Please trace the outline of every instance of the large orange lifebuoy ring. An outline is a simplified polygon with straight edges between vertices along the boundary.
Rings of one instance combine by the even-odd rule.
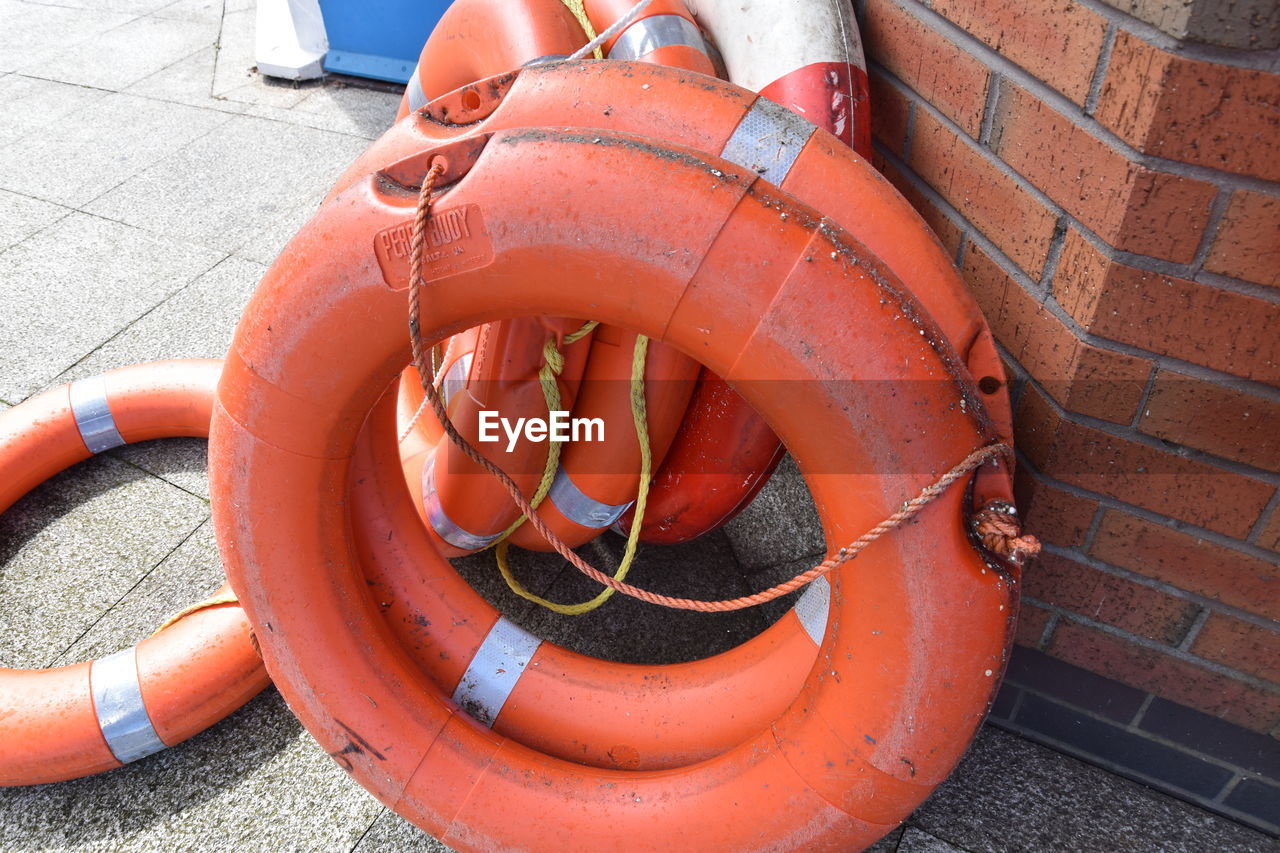
[[[800,462],[832,543],[850,541],[894,510],[898,502],[995,436],[979,393],[940,325],[873,251],[816,211],[730,161],[635,135],[532,125],[459,139],[423,115],[396,129],[437,143],[360,181],[319,212],[268,273],[239,328],[220,390],[212,437],[214,515],[229,574],[261,634],[269,671],[309,730],[376,796],[447,843],[467,849],[555,849],[567,838],[585,849],[660,849],[674,837],[698,849],[846,848],[870,842],[904,817],[951,770],[987,709],[1004,657],[1015,596],[1011,580],[968,539],[965,488],[953,487],[902,530],[831,575],[825,632],[802,687],[775,719],[713,757],[668,771],[607,771],[549,756],[485,728],[419,669],[382,620],[351,544],[345,505],[351,459],[364,418],[409,354],[403,337],[406,264],[373,251],[378,235],[413,218],[417,184],[435,157],[447,164],[436,215],[466,207],[487,223],[445,260],[427,265],[428,343],[473,325],[528,313],[594,317],[668,343],[725,377],[776,429]],[[607,75],[616,113],[645,81],[662,79],[663,69],[586,63],[543,69],[493,109],[549,116],[538,83],[595,104],[590,77]],[[515,684],[530,667],[529,637],[500,631],[471,675],[480,702]],[[725,140],[756,102],[747,92],[722,85],[686,90],[681,112],[726,122]],[[810,133],[801,142],[796,169],[818,168],[845,187],[870,167],[834,140]],[[636,217],[636,199],[662,215]],[[255,523],[234,508],[254,506]],[[341,282],[319,292],[314,281]]]
[[[225,586],[203,604],[190,609],[153,636],[128,649],[96,661],[43,670],[0,670],[0,785],[29,785],[67,780],[112,769],[188,739],[236,710],[270,683],[251,641],[248,622]],[[214,360],[182,360],[136,365],[61,386],[0,413],[0,513],[40,482],[96,453],[124,444],[165,437],[207,436],[221,362]]]
[[[536,744],[545,752],[602,766],[664,767],[715,753],[771,717],[788,694],[769,688],[797,683],[817,652],[813,638],[822,634],[807,612],[826,613],[817,583],[795,614],[788,614],[758,646],[750,644],[716,659],[663,668],[663,693],[646,691],[649,668],[608,667],[545,642],[537,648],[537,664],[489,714],[496,730]],[[370,456],[379,462],[356,468],[382,487],[353,488],[352,515],[366,572],[390,606],[389,621],[426,671],[445,691],[467,699],[464,676],[490,636],[501,636],[510,626],[439,559],[424,540],[395,519],[401,516],[394,479],[377,475],[386,455],[376,449]],[[948,258],[901,196],[852,152],[823,134],[808,136],[784,180],[797,195],[816,201],[834,222],[854,227],[919,296],[978,376],[1002,375],[984,320]],[[466,126],[475,133],[531,123],[537,114],[567,126],[598,120],[602,104],[616,104],[610,118],[627,131],[664,127],[665,104],[682,97],[684,74],[650,66],[628,66],[623,71],[592,63],[571,77],[574,94],[571,104],[557,96],[566,89],[563,69],[525,69],[510,86],[509,102],[500,104],[482,124]],[[796,134],[813,134],[812,126],[734,87],[719,82],[681,128],[688,138],[722,146],[737,136],[740,158],[751,151],[737,128],[756,126],[762,145],[778,135],[775,126],[757,123],[762,110],[788,121]],[[393,159],[426,146],[450,128],[427,119],[402,123],[372,147],[366,156]],[[712,726],[704,713],[728,693],[742,697],[747,686],[757,691]],[[1009,497],[1007,480],[993,471],[979,479],[983,497]],[[1008,412],[1002,388],[982,397],[990,410]],[[590,715],[579,713],[582,692],[592,695]],[[473,143],[463,140],[454,143],[460,150]]]

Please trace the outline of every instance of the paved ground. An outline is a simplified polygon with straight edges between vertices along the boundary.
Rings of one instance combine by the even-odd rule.
[[[261,274],[342,168],[390,123],[398,100],[394,93],[335,82],[297,87],[265,83],[252,72],[252,3],[241,0],[63,0],[50,4],[0,0],[0,409],[51,385],[143,359],[222,355],[240,310]],[[221,583],[208,509],[203,442],[182,440],[114,450],[39,488],[0,518],[0,665],[39,668],[99,656],[142,639],[160,619]],[[104,776],[60,785],[0,791],[0,848],[7,850],[442,850],[441,846],[381,807],[316,747],[272,690],[223,723],[178,748]],[[997,730],[985,730],[952,780],[879,849],[908,852],[1050,850],[1277,850],[1273,840]],[[650,551],[633,575],[646,584],[706,595],[755,587],[822,546],[793,468],[787,468],[756,507],[725,534],[677,551]],[[758,631],[774,613],[747,612],[715,619],[679,613],[655,628],[650,613],[624,599],[572,626],[514,601],[485,561],[472,561],[465,573],[513,617],[545,636],[591,652],[651,661],[685,659],[723,649]],[[536,561],[522,570],[556,595],[572,599],[581,579]]]

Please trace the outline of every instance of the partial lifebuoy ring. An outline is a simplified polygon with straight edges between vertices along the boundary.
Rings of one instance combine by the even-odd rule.
[[[464,382],[452,400],[453,420],[474,443],[480,429],[480,413],[484,410],[509,419],[533,415],[546,417],[548,410],[540,375],[546,362],[545,350],[549,343],[583,326],[583,321],[548,318],[520,318],[484,326],[452,347],[463,364],[469,351],[472,356]],[[452,444],[438,440],[425,457],[405,453],[405,474],[416,486],[415,502],[438,548],[447,555],[457,556],[481,550],[496,542],[521,515],[498,482]],[[515,478],[527,496],[535,495],[548,463],[548,443],[530,441],[522,435],[510,442],[503,436],[496,442],[476,444],[484,454]],[[589,337],[557,348],[563,363],[554,379],[563,408],[572,408],[589,352]],[[421,397],[421,387],[416,394],[406,391],[413,400]],[[439,426],[422,428],[438,435]]]
[[[68,780],[115,768],[186,740],[236,710],[270,683],[251,641],[248,621],[225,587],[140,644],[97,661],[43,670],[0,670],[0,785],[28,785]],[[0,413],[0,513],[38,483],[94,454],[120,445],[163,437],[206,436],[221,362],[214,360],[184,360],[137,365],[63,385]]]
[[[453,91],[483,78],[511,70],[511,57],[524,57],[523,62],[566,57],[587,42],[581,26],[562,0],[455,0],[440,18],[422,51],[421,57],[408,83],[397,114],[397,121],[412,111],[420,109],[439,94]]]
[[[827,613],[817,584],[797,609],[756,642],[710,660],[662,668],[663,692],[648,690],[651,668],[606,665],[547,643],[536,644],[535,663],[487,713],[496,730],[555,755],[600,766],[669,767],[721,752],[773,718],[811,664],[823,622],[805,613]],[[738,128],[756,126],[761,148],[777,136],[777,125],[757,123],[762,112],[779,118],[802,137],[803,146],[783,179],[796,194],[818,204],[834,222],[851,227],[889,258],[885,265],[914,290],[979,377],[1001,368],[978,344],[991,338],[980,313],[945,253],[903,199],[853,152],[785,111],[729,85],[716,82],[679,127],[687,140],[729,148],[725,140],[737,139],[735,157],[750,158],[752,148]],[[519,630],[489,606],[403,522],[393,477],[377,473],[385,466],[386,452],[369,451],[374,463],[355,465],[367,484],[353,488],[351,512],[366,573],[388,606],[389,623],[426,673],[449,694],[471,703],[469,669],[483,666],[483,648]],[[568,85],[565,68],[530,68],[521,72],[500,104],[485,104],[490,117],[464,132],[486,134],[492,129],[530,125],[539,114],[566,127],[595,121],[612,105],[610,119],[624,130],[650,132],[668,124],[666,104],[690,97],[681,72],[649,66],[614,68],[590,62],[571,75],[574,96],[571,103],[560,97]],[[393,160],[421,150],[449,132],[449,125],[426,119],[401,123],[366,154]],[[1009,500],[1007,479],[991,469],[978,480]],[[982,398],[993,410],[1005,401],[1002,387]],[[722,707],[726,695],[747,697],[709,718],[706,709]],[[466,137],[450,144],[460,153],[473,143]],[[582,713],[583,695],[590,695],[590,713]],[[442,110],[457,100],[452,95],[441,100]],[[368,174],[370,158],[356,164]]]
[[[829,618],[816,662],[783,713],[741,742],[698,764],[655,773],[600,770],[549,757],[483,727],[419,670],[388,631],[352,551],[344,503],[350,459],[366,414],[409,354],[403,336],[406,269],[373,253],[376,236],[413,218],[417,184],[434,156],[447,162],[437,215],[471,204],[487,224],[447,268],[428,264],[426,341],[520,313],[591,316],[665,341],[727,378],[767,419],[795,453],[820,509],[828,542],[848,542],[891,512],[897,502],[994,437],[976,388],[939,326],[868,248],[805,205],[733,163],[647,138],[526,124],[466,148],[446,142],[360,181],[322,209],[269,271],[239,327],[219,393],[212,442],[215,523],[233,583],[261,633],[269,671],[309,730],[374,794],[446,843],[467,849],[556,849],[568,838],[586,850],[660,848],[675,838],[696,849],[843,848],[868,843],[904,817],[950,771],[985,713],[1005,654],[1015,590],[967,538],[964,489],[955,486],[907,527],[831,575]],[[608,74],[610,95],[620,102],[663,69],[586,63],[545,70],[533,77],[596,104],[589,78]],[[844,188],[868,167],[831,138],[807,137],[796,163],[821,168]],[[742,118],[754,99],[740,89],[718,87],[682,90],[681,114]],[[481,670],[495,690],[529,670],[524,638],[497,637]],[[886,380],[911,385],[910,406],[881,393]],[[414,119],[399,127],[431,136],[433,123]],[[512,116],[540,99],[507,96]],[[637,218],[635,198],[664,215]],[[245,521],[237,506],[253,506],[259,522]],[[314,281],[340,281],[343,286],[317,291]],[[574,210],[575,217],[545,216],[547,210]]]

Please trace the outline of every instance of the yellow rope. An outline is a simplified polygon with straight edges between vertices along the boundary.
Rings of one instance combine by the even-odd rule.
[[[557,347],[556,339],[552,337],[544,344],[543,363],[539,370],[539,380],[549,412],[560,410],[562,405],[557,378],[564,368],[564,357]],[[548,494],[558,469],[562,442],[551,440],[542,478],[530,502],[535,509]],[[576,331],[565,336],[563,342],[565,346],[574,344],[589,334],[597,327],[599,321],[588,321]],[[496,542],[500,544],[528,519],[523,514],[502,533]]]
[[[634,425],[639,443],[641,458],[640,480],[635,507],[635,512],[624,553],[613,577],[619,581],[625,580],[637,552],[640,532],[646,508],[649,486],[652,473],[652,457],[647,424],[647,409],[645,397],[644,374],[649,338],[638,334],[633,353],[630,389],[630,398]],[[507,557],[509,543],[504,540],[498,543],[495,552],[499,569],[509,588],[519,596],[563,615],[580,615],[596,609],[614,594],[615,589],[607,588],[589,601],[568,605],[554,602],[531,593],[521,585],[511,572]]]
[[[583,0],[562,0],[563,5],[572,13],[579,23],[585,34],[588,42],[594,40],[597,35],[585,11],[584,7]],[[596,59],[604,59],[601,48],[595,48],[594,55]]]

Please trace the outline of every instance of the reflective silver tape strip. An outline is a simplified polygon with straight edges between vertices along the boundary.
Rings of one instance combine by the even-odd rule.
[[[449,406],[451,400],[457,393],[465,388],[473,359],[473,353],[468,352],[462,355],[445,373],[440,382],[440,389],[441,399],[445,407]]]
[[[707,46],[697,26],[680,15],[665,14],[648,17],[634,23],[621,34],[609,52],[608,58],[616,60],[637,60],[663,47],[678,45],[691,47],[708,54]]]
[[[811,582],[800,596],[795,605],[796,614],[805,630],[816,645],[821,646],[828,620],[830,600],[830,583],[824,575]]]
[[[132,647],[93,662],[90,671],[90,682],[94,705],[100,729],[113,755],[122,763],[130,763],[166,748],[156,732],[143,703],[136,659],[136,647]]]
[[[598,501],[582,492],[573,482],[566,470],[561,465],[548,493],[548,497],[557,509],[568,519],[587,528],[602,529],[611,525],[621,517],[634,502],[630,501],[620,505],[611,505]]]
[[[418,110],[427,105],[428,101],[422,88],[419,76],[419,68],[416,64],[406,88],[409,109],[412,111]]]
[[[436,458],[434,454],[428,459],[424,468],[422,485],[424,505],[428,521],[435,532],[446,542],[462,550],[474,551],[486,548],[500,537],[501,533],[485,536],[474,534],[462,528],[452,521],[444,512],[436,486],[434,470]]]
[[[721,157],[738,165],[752,170],[771,183],[781,185],[798,157],[803,147],[816,130],[816,126],[782,106],[761,96],[755,102],[734,131],[721,153]]]
[[[453,700],[464,710],[482,724],[492,727],[513,689],[541,643],[539,638],[502,616],[488,634],[464,673],[453,695]]]
[[[100,376],[74,381],[70,387],[70,403],[77,427],[86,446],[93,454],[126,444],[117,428],[107,400],[105,380]]]

